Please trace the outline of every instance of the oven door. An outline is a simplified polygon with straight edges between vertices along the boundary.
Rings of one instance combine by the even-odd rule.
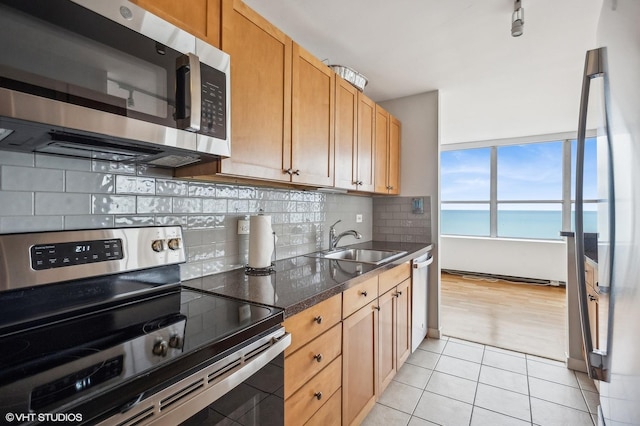
[[[143,400],[134,402],[121,413],[112,416],[98,425],[116,425],[217,424],[224,421],[233,420],[245,425],[282,425],[284,421],[284,401],[283,397],[284,377],[284,350],[291,344],[291,335],[278,326],[274,331],[251,343],[240,348],[222,359],[171,385]]]

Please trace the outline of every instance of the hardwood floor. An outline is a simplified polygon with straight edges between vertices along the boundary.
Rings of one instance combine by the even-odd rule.
[[[441,276],[441,321],[443,334],[488,345],[558,360],[565,361],[566,303],[565,288],[506,282],[508,281],[472,278],[443,272]]]

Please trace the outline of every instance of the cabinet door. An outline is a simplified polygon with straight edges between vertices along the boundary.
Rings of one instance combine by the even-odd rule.
[[[134,3],[167,21],[168,21],[214,46],[220,48],[220,24],[221,0],[183,0],[179,1],[171,0],[130,0]]]
[[[293,43],[292,82],[292,143],[291,154],[292,182],[303,184],[326,186],[333,186],[334,144],[334,110],[335,74],[331,69],[300,46]]]
[[[388,167],[389,127],[390,125],[388,112],[376,104],[375,111],[375,160],[374,165],[375,169],[375,193],[388,193],[388,186],[387,173]]]
[[[398,119],[390,115],[389,128],[388,166],[387,174],[388,192],[390,194],[398,195],[400,192],[400,151],[401,129],[401,124]]]
[[[396,300],[396,333],[397,337],[396,342],[396,369],[399,370],[411,353],[411,323],[412,319],[411,304],[411,281],[408,279],[398,285],[395,292]]]
[[[220,166],[220,173],[264,179],[290,182],[290,175],[283,171],[290,167],[291,127],[291,68],[292,40],[287,36],[239,0],[222,0],[222,49],[231,55],[231,110],[232,118],[231,141],[231,158],[222,160]]]
[[[378,364],[378,384],[379,396],[384,390],[391,381],[397,371],[396,364],[396,300],[396,296],[395,288],[382,295],[378,298],[379,314]]]
[[[359,125],[358,118],[358,92],[356,88],[340,77],[336,77],[335,92],[335,166],[334,171],[336,188],[353,189],[358,189],[356,183],[358,179],[357,172],[357,146],[359,134],[357,130]]]
[[[343,388],[343,425],[360,424],[375,404],[377,392],[377,383],[376,376],[377,366],[378,312],[370,303],[343,321]]]
[[[375,136],[375,103],[362,93],[358,93],[358,122],[356,176],[360,184],[357,189],[361,191],[373,192],[375,179],[374,168],[374,163],[375,145],[376,141]]]

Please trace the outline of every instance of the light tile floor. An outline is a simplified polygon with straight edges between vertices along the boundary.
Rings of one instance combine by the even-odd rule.
[[[593,383],[586,374],[569,370],[560,362],[457,339],[445,337],[439,340],[429,339],[424,341],[401,368],[363,423],[366,426],[470,425],[474,426],[529,425],[546,425],[592,426],[597,423],[598,392]]]

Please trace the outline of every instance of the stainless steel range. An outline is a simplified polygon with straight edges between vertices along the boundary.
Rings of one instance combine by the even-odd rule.
[[[281,325],[284,311],[276,308],[246,303],[181,286],[179,265],[186,259],[181,227],[149,227],[0,235],[0,347],[5,348],[0,354],[0,420],[14,424],[33,424],[67,421],[71,424],[177,424],[182,422],[214,424],[231,419],[242,424],[280,424],[282,413],[283,351],[291,342]],[[260,381],[259,374],[269,374],[269,380]],[[268,409],[260,409],[261,401],[268,401]]]

